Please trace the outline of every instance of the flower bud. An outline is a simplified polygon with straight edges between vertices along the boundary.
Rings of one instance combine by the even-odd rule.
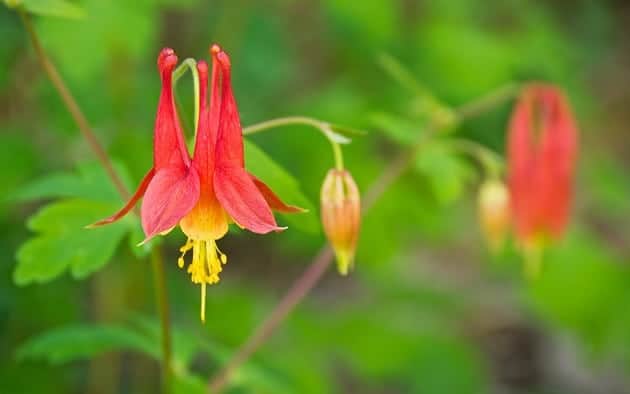
[[[510,210],[509,193],[507,188],[504,183],[496,179],[484,181],[479,190],[478,200],[479,219],[482,230],[490,248],[494,252],[498,252],[502,247],[508,227],[510,223]]]
[[[324,231],[335,252],[339,273],[345,276],[352,267],[359,234],[360,220],[360,197],[357,185],[347,170],[330,169],[327,174],[321,189],[321,214]]]

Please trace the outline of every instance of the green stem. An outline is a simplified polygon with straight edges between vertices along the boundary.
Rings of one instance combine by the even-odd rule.
[[[487,112],[501,104],[505,103],[515,97],[520,91],[523,85],[518,83],[510,83],[492,92],[461,106],[457,110],[457,120],[460,122],[477,116],[480,114]]]
[[[194,135],[196,136],[198,125],[199,112],[200,108],[199,97],[200,93],[199,80],[196,60],[192,58],[186,58],[173,72],[173,88],[174,90],[179,79],[183,76],[187,69],[189,69],[193,76],[194,100],[194,106],[195,110],[194,115]]]
[[[170,323],[170,312],[168,300],[168,293],[166,285],[164,264],[161,252],[158,247],[154,247],[151,254],[151,262],[153,270],[156,302],[160,319],[161,329],[162,363],[161,362],[162,374],[162,393],[167,394],[171,392],[172,376],[172,353]]]
[[[388,54],[384,53],[379,56],[378,60],[381,66],[388,75],[402,86],[416,96],[422,99],[425,104],[431,109],[440,107],[444,107],[430,91],[427,87],[423,86],[407,68],[395,58]]]
[[[242,131],[243,135],[250,135],[258,132],[277,127],[299,124],[311,126],[321,130],[328,124],[312,118],[300,116],[291,116],[289,117],[284,117],[261,122],[247,127],[244,127]]]
[[[344,165],[343,156],[340,144],[337,143],[333,141],[330,141],[331,143],[334,155],[335,163],[335,168],[338,170],[342,170],[344,169]]]
[[[293,116],[289,117],[284,117],[261,122],[247,127],[243,128],[242,133],[244,135],[249,135],[277,127],[292,125],[306,125],[311,126],[319,130],[327,139],[331,144],[336,168],[339,169],[343,169],[343,155],[338,141],[334,137],[334,133],[331,128],[329,123],[308,117],[298,116]]]
[[[499,178],[504,167],[504,160],[500,155],[483,145],[475,141],[464,139],[456,139],[454,138],[445,140],[449,147],[467,154],[477,160],[483,168],[487,177],[494,178]]]

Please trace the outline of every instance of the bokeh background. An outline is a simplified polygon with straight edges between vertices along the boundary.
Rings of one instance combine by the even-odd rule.
[[[415,90],[397,82],[381,67],[384,53],[398,60],[439,100],[455,107],[512,81],[547,80],[566,88],[581,130],[581,148],[573,219],[566,239],[546,252],[543,276],[532,282],[523,279],[521,258],[511,245],[498,256],[489,254],[477,225],[476,192],[481,179],[474,160],[438,149],[420,157],[411,170],[384,195],[364,221],[355,272],[343,279],[333,269],[237,376],[230,390],[235,393],[522,393],[553,394],[630,393],[630,224],[629,125],[630,81],[630,5],[624,1],[445,0],[441,1],[265,1],[77,0],[86,15],[78,19],[39,16],[34,19],[39,36],[109,152],[133,187],[150,166],[152,130],[160,85],[154,59],[162,46],[174,47],[180,57],[206,57],[209,44],[219,42],[232,56],[235,91],[244,125],[286,115],[306,115],[368,131],[344,149],[347,164],[362,190],[427,124]],[[79,228],[117,207],[121,201],[99,170],[94,157],[40,67],[17,14],[2,6],[0,10],[0,273],[0,393],[155,393],[159,385],[159,364],[149,354],[159,352],[151,268],[146,253],[132,246],[140,237],[134,218],[103,232],[86,234]],[[290,230],[265,237],[236,232],[219,243],[230,259],[219,285],[209,289],[206,325],[198,322],[199,291],[176,266],[177,250],[185,239],[178,230],[163,240],[176,341],[176,357],[180,392],[198,392],[201,385],[262,320],[324,242],[318,219],[319,186],[332,162],[328,142],[310,128],[293,126],[262,133],[250,139],[287,171],[279,177],[302,203],[310,199],[311,213],[293,219],[280,217]],[[511,103],[464,123],[453,134],[477,141],[502,154]],[[177,86],[184,122],[192,123],[190,76]]]

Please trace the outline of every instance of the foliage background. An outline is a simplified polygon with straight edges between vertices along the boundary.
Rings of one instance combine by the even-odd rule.
[[[347,165],[363,189],[416,133],[421,133],[424,120],[415,93],[393,81],[379,65],[379,56],[386,52],[400,60],[435,96],[454,107],[509,82],[535,79],[553,81],[567,89],[581,127],[581,150],[573,224],[566,239],[547,253],[544,276],[532,284],[522,279],[521,260],[512,248],[493,258],[485,248],[476,223],[475,200],[479,178],[472,161],[440,150],[420,157],[415,169],[388,191],[365,220],[356,269],[348,279],[331,272],[237,377],[234,393],[630,393],[630,251],[627,240],[630,229],[628,158],[629,47],[627,39],[630,8],[626,2],[492,0],[394,1],[233,1],[157,0],[123,1],[77,0],[85,13],[83,19],[36,17],[37,31],[105,145],[133,186],[150,166],[152,129],[159,86],[154,57],[164,45],[175,48],[180,57],[206,57],[209,43],[218,42],[232,55],[236,93],[244,125],[291,114],[307,115],[369,131],[345,149]],[[120,203],[38,64],[16,13],[0,7],[0,183],[4,192],[0,204],[0,393],[151,393],[157,390],[158,363],[149,356],[156,351],[153,295],[149,262],[142,252],[128,246],[140,237],[133,218],[96,235],[75,231]],[[243,233],[226,238],[221,245],[231,258],[220,283],[209,291],[207,325],[198,322],[198,290],[175,265],[181,233],[164,238],[168,279],[182,392],[193,392],[199,385],[194,376],[206,379],[265,316],[323,241],[315,209],[284,233],[261,237]],[[287,127],[250,138],[297,179],[305,196],[317,205],[319,186],[332,161],[327,142],[307,127]],[[509,104],[464,124],[457,132],[502,153]],[[190,86],[184,83],[179,88],[184,118],[191,119]],[[48,329],[70,326],[74,330],[32,341]],[[41,238],[34,246],[19,246],[34,236]]]

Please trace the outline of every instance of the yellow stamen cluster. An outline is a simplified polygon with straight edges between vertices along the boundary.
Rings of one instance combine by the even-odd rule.
[[[219,250],[214,240],[197,240],[188,238],[187,243],[180,248],[181,255],[178,260],[178,266],[184,269],[185,262],[184,258],[187,252],[192,249],[192,261],[188,266],[187,271],[191,276],[192,283],[201,284],[201,320],[205,322],[205,296],[206,284],[214,284],[220,282],[219,274],[222,270],[222,264],[227,264],[227,256]]]

